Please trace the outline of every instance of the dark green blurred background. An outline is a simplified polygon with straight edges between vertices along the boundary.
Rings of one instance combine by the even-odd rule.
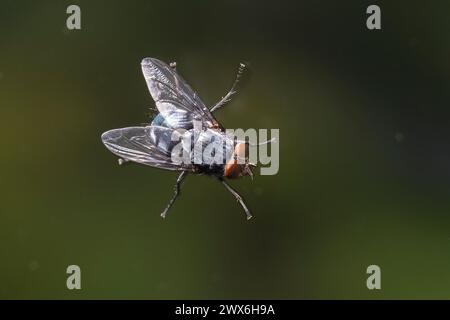
[[[17,1],[0,0],[0,297],[43,299],[113,298],[136,299],[321,298],[450,298],[450,152],[449,147],[450,3],[446,1],[299,1],[290,3],[277,1]],[[246,199],[256,218],[247,222],[240,207],[219,183],[206,176],[188,176],[182,195],[165,221],[158,216],[172,195],[176,174],[136,165],[118,166],[116,158],[101,145],[100,134],[108,129],[137,125],[150,121],[150,107],[154,106],[139,67],[141,59],[148,56],[178,62],[178,70],[209,106],[229,90],[239,62],[249,61],[253,75],[236,99],[216,116],[228,128],[280,128],[280,172],[274,176],[258,176],[230,182]],[[78,3],[82,12],[82,31],[66,30],[66,6]],[[382,31],[366,30],[366,7],[377,3],[382,9]],[[82,291],[66,289],[66,267],[72,263],[82,267]],[[375,263],[382,269],[382,291],[369,291],[366,287],[366,268]]]

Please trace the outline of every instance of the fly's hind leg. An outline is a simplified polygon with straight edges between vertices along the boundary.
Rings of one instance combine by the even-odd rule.
[[[245,212],[247,219],[248,220],[252,218],[252,216],[249,210],[244,202],[242,197],[230,186],[229,186],[223,178],[219,178],[219,180],[236,199],[241,205],[243,208]]]
[[[210,110],[211,113],[221,108],[227,104],[231,99],[231,98],[236,92],[235,88],[236,86],[239,82],[241,77],[245,70],[246,66],[244,63],[240,63],[236,77],[236,78],[231,88],[227,94],[217,103],[213,106]]]
[[[118,164],[121,165],[122,165],[130,161],[130,160],[122,158],[119,158],[118,160]]]
[[[165,218],[167,213],[179,195],[180,194],[181,184],[188,173],[187,171],[182,171],[184,172],[181,172],[177,179],[175,187],[175,192],[169,203],[165,209],[161,214],[161,218]]]

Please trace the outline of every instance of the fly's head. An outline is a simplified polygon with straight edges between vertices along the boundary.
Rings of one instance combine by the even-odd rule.
[[[237,143],[234,149],[233,155],[228,161],[225,166],[224,176],[228,178],[237,178],[245,176],[250,176],[253,180],[253,173],[251,168],[257,166],[249,162],[248,156],[248,151],[249,145],[246,143],[240,142],[242,143]]]

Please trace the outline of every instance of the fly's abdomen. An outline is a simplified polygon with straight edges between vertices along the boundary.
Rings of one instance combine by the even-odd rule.
[[[153,120],[151,124],[151,126],[161,126],[165,127],[170,128],[169,124],[167,122],[164,117],[160,112]]]
[[[160,102],[158,108],[160,112],[155,118],[152,123],[152,125],[156,125],[174,129],[184,129],[188,130],[193,128],[193,115],[183,110],[179,110],[173,107],[173,103]]]
[[[153,126],[153,125],[146,128],[147,133],[154,145],[156,146],[166,154],[170,155],[173,149],[179,142],[179,134],[177,131],[167,130],[162,126]]]

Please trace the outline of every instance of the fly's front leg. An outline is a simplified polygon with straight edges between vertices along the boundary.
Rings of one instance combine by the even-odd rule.
[[[240,63],[236,77],[236,78],[231,88],[227,94],[217,103],[213,106],[210,110],[211,113],[221,108],[226,105],[226,103],[230,101],[232,96],[236,93],[236,92],[235,88],[239,81],[246,67],[246,65],[242,63]]]
[[[249,210],[244,202],[242,197],[230,186],[229,186],[223,178],[219,178],[219,182],[220,180],[222,183],[227,189],[236,199],[241,205],[243,208],[246,214],[247,220],[248,220],[252,218],[252,216]]]
[[[181,184],[184,179],[187,176],[188,172],[186,171],[182,171],[184,172],[181,172],[177,179],[175,187],[175,192],[172,198],[169,203],[165,209],[161,214],[161,218],[165,218],[167,213],[179,195],[180,194]]]
[[[171,62],[169,65],[172,69],[176,71],[176,67],[177,63],[175,62]]]

